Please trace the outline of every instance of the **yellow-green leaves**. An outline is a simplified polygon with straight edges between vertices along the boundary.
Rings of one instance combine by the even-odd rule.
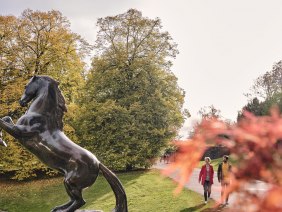
[[[12,117],[15,121],[22,115],[26,109],[19,106],[18,102],[23,92],[25,84],[30,77],[35,74],[44,75],[49,75],[60,82],[60,88],[66,99],[70,112],[65,115],[65,130],[66,134],[76,141],[77,139],[73,124],[76,118],[78,111],[78,102],[81,97],[85,81],[83,76],[85,72],[85,65],[82,60],[89,51],[91,47],[88,43],[79,36],[71,31],[69,21],[58,11],[46,11],[48,12],[33,11],[28,9],[24,11],[20,17],[8,16],[0,16],[0,117],[8,115]],[[14,178],[19,179],[27,178],[35,175],[38,170],[52,174],[48,169],[33,156],[25,150],[10,137],[8,137],[9,147],[0,151],[1,161],[2,166],[0,171],[5,172],[12,168],[15,173]]]
[[[160,150],[175,136],[184,119],[181,110],[184,98],[184,92],[177,86],[177,79],[170,70],[170,61],[178,52],[176,46],[168,32],[161,31],[161,23],[159,19],[150,19],[142,16],[141,12],[132,9],[123,14],[98,19],[97,25],[99,29],[95,47],[96,54],[94,56],[85,91],[84,105],[86,109],[82,115],[80,129],[82,133],[84,145],[93,151],[102,162],[115,169],[130,169],[138,167],[147,167],[151,165],[152,159],[158,155]]]

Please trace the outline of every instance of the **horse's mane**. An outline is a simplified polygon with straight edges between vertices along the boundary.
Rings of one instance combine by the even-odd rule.
[[[59,84],[58,82],[48,76],[41,76],[39,77],[45,80],[49,81],[49,83],[54,92],[54,96],[57,102],[55,110],[55,114],[53,122],[55,122],[52,124],[56,124],[56,125],[61,131],[63,128],[63,120],[64,112],[67,112],[67,108],[65,103],[65,99],[58,86]]]

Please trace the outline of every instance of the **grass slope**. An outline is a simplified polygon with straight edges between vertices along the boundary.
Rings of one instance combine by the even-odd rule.
[[[158,171],[135,171],[137,172],[122,173],[118,175],[126,190],[128,201],[128,207],[130,212],[171,212],[210,211],[212,203],[204,205],[202,195],[184,189],[178,196],[172,195],[176,185],[169,179],[161,177]],[[7,182],[0,182],[0,210],[12,212],[44,212],[50,211],[53,207],[64,203],[68,201],[68,197],[64,189],[62,182],[63,178],[53,178],[55,179],[39,180],[28,182],[15,183]],[[114,208],[115,200],[114,195],[110,187],[104,177],[100,176],[93,187],[84,190],[84,197],[87,203],[83,208],[86,209],[98,209],[107,212]]]

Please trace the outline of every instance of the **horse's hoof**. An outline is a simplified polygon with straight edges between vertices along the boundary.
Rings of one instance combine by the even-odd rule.
[[[0,145],[7,147],[7,145],[4,140],[3,141],[0,137]]]
[[[50,211],[52,212],[58,212],[62,211],[58,208],[55,208]]]

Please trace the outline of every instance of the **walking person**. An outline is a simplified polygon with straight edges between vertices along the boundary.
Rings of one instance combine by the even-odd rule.
[[[210,157],[205,157],[205,163],[202,167],[199,176],[199,184],[200,182],[203,186],[204,190],[204,195],[205,203],[206,205],[209,197],[210,199],[211,191],[211,187],[213,183],[213,179],[214,173],[213,166],[209,163],[211,163],[211,161]]]
[[[230,163],[228,162],[229,156],[225,155],[223,157],[223,162],[219,164],[217,172],[218,182],[221,183],[221,199],[222,203],[224,202],[223,197],[224,193],[226,192],[228,187],[230,184],[230,179],[229,177],[231,170],[232,167]],[[226,206],[228,204],[228,200],[229,196],[230,195],[226,194],[225,201]]]

